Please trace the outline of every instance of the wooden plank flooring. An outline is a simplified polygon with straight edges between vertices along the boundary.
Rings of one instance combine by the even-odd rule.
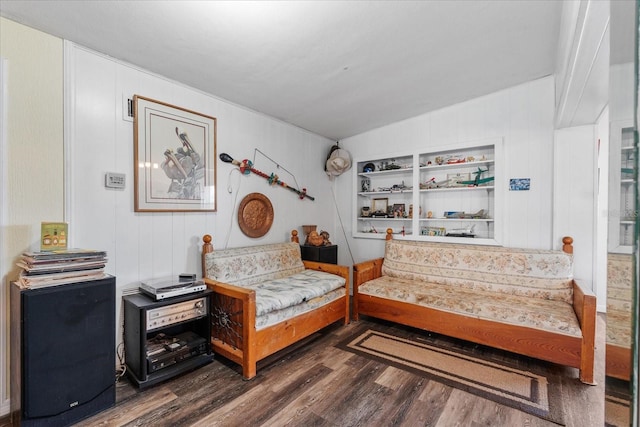
[[[363,330],[375,323],[376,327],[388,332],[414,333],[415,331],[395,325],[365,319],[346,326],[335,324],[288,351],[279,353],[259,364],[257,377],[247,382],[241,378],[239,367],[218,357],[210,364],[174,379],[142,391],[136,389],[125,380],[118,382],[116,406],[78,424],[80,426],[375,426],[553,426],[553,423],[390,366],[336,349],[334,345],[356,330]],[[577,381],[577,370],[537,361],[563,375],[562,398],[567,426],[604,426],[604,346],[599,339],[596,362],[598,386],[587,386]],[[598,336],[603,337],[605,320],[598,318]],[[6,416],[0,425],[9,425]]]

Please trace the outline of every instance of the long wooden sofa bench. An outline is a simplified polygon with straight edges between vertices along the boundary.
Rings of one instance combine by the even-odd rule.
[[[257,375],[257,362],[337,321],[349,322],[349,267],[301,260],[301,250],[296,238],[297,233],[294,229],[292,242],[261,245],[214,251],[210,235],[205,235],[202,255],[203,279],[208,288],[213,290],[211,313],[212,330],[211,341],[214,352],[242,366],[242,374],[245,379],[251,379]]]
[[[596,299],[594,294],[581,288],[573,279],[573,239],[565,236],[563,251],[520,249],[493,246],[400,240],[393,240],[388,229],[384,257],[356,264],[353,273],[354,321],[363,315],[379,318],[579,369],[579,379],[586,384],[595,384],[594,375],[596,313]]]

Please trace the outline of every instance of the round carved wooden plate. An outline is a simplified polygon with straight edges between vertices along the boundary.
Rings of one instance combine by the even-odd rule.
[[[244,197],[240,204],[238,211],[238,222],[241,230],[246,236],[255,238],[264,236],[270,229],[273,222],[274,214],[273,208],[269,199],[264,195],[260,193],[251,193]]]

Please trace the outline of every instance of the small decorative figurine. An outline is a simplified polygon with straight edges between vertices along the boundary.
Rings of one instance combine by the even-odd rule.
[[[330,239],[329,241],[330,236],[328,232],[326,231],[322,231],[321,230],[320,235],[323,239],[323,245],[326,246],[330,246],[331,244]]]
[[[309,233],[307,240],[307,244],[314,246],[322,246],[324,243],[324,238],[316,231],[314,230]]]

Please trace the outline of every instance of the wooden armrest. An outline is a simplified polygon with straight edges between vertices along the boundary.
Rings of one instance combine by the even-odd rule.
[[[596,295],[591,291],[585,289],[574,280],[573,283],[573,307],[584,333],[585,326],[585,322],[594,322],[594,331],[595,329],[596,303]]]
[[[355,263],[353,267],[354,285],[354,293],[356,292],[359,285],[367,281],[372,280],[381,276],[381,269],[384,258],[379,258],[371,260],[367,261],[356,264]]]
[[[349,267],[347,266],[325,263],[310,261],[303,261],[305,268],[329,273],[337,275],[345,278],[347,286],[349,282]]]
[[[204,282],[208,288],[212,290],[216,293],[228,296],[234,298],[248,301],[249,300],[255,301],[255,291],[253,290],[218,281],[207,278],[203,278]]]
[[[573,308],[579,321],[582,334],[580,373],[580,380],[585,383],[590,384],[595,384],[594,372],[595,360],[596,311],[596,296],[590,291],[586,290],[582,287],[574,280],[573,283]]]

